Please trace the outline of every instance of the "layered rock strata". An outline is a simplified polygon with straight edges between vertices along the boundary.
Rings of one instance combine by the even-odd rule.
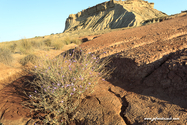
[[[106,2],[102,3],[90,8],[83,10],[80,12],[76,14],[70,14],[66,21],[65,29],[64,32],[71,31],[79,30],[84,29],[95,30],[112,29],[126,27],[132,27],[143,25],[140,23],[144,20],[147,20],[152,18],[156,18],[160,17],[165,16],[167,15],[153,8],[154,7],[154,3],[149,3],[146,1],[138,0],[118,1],[113,0]]]

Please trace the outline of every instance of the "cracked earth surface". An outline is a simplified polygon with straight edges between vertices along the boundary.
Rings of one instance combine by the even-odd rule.
[[[79,122],[73,124],[98,125],[142,125],[146,124],[155,125],[163,124],[168,125],[182,125],[187,124],[187,47],[187,16],[176,17],[176,18],[153,24],[126,30],[116,31],[100,35],[97,37],[80,45],[80,46],[86,53],[90,52],[94,54],[99,54],[102,59],[109,57],[113,60],[108,66],[110,68],[116,67],[110,79],[106,79],[106,81],[100,80],[97,86],[95,87],[94,92],[83,99],[80,106],[77,110],[73,117]],[[24,76],[14,81],[9,85],[0,90],[0,116],[1,122],[7,125],[15,125],[16,121],[20,125],[33,125],[35,120],[27,114],[28,111],[22,108],[19,103],[22,99],[18,92],[22,85],[22,79],[31,78],[30,76]],[[165,120],[161,121],[157,120],[144,120],[144,118],[157,118],[180,118],[177,120]]]

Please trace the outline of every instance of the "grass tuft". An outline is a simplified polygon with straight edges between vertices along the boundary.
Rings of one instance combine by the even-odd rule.
[[[99,78],[103,78],[104,79],[109,77],[112,70],[106,70],[105,65],[109,64],[110,60],[109,59],[101,61],[98,57],[92,54],[85,54],[82,50],[77,48],[76,50],[72,50],[74,54],[66,52],[66,55],[59,56],[58,58],[50,59],[47,58],[47,55],[41,59],[35,67],[30,71],[35,77],[34,81],[29,81],[30,85],[32,91],[28,92],[23,92],[28,96],[29,100],[21,104],[28,108],[33,112],[39,111],[45,114],[45,116],[38,115],[39,119],[43,119],[42,122],[46,124],[46,123],[55,124],[67,124],[74,119],[73,115],[76,109],[79,105],[82,98],[83,98],[90,93],[94,91],[93,89],[98,82]],[[79,51],[79,58],[77,58],[77,54]]]
[[[6,65],[10,65],[11,67],[11,64],[14,59],[12,56],[12,52],[7,48],[0,48],[0,62]]]
[[[32,41],[31,42],[32,47],[37,48],[37,49],[41,48],[45,46],[43,42],[39,41],[40,42]]]
[[[59,41],[56,40],[56,42],[55,40],[51,46],[53,46],[55,50],[59,50],[63,48],[65,44],[63,43],[65,42]]]
[[[65,37],[67,38],[64,38],[63,43],[64,41],[65,45],[67,45],[71,43],[71,41],[69,37]]]
[[[43,41],[46,46],[50,47],[51,45],[51,40],[49,39],[47,39]]]
[[[30,54],[20,60],[19,62],[24,66],[25,65],[29,62],[33,63],[31,64],[36,64],[37,62],[38,59],[39,61],[39,57],[37,57],[37,56],[33,54]]]
[[[21,53],[23,54],[27,54],[31,53],[32,49],[32,45],[31,42],[26,39],[22,39],[20,42],[20,44],[19,48]]]
[[[15,52],[17,45],[16,43],[12,43],[14,44],[9,46],[9,47],[12,53],[16,53]]]
[[[82,41],[79,39],[73,39],[72,38],[71,43],[74,43],[78,45],[82,44]]]
[[[75,38],[65,37],[63,41],[65,44],[66,45],[70,45],[68,44],[74,43],[78,45],[82,44],[81,40],[77,38]]]
[[[22,44],[20,45],[26,49],[31,49],[32,43],[31,45],[31,41],[30,43],[27,39],[22,39],[21,43]]]

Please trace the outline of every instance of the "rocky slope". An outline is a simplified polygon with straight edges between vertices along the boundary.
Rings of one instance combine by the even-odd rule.
[[[144,26],[126,30],[116,31],[102,35],[90,41],[84,43],[80,45],[86,52],[90,52],[94,54],[100,54],[100,58],[111,57],[113,61],[109,67],[117,67],[112,76],[112,79],[108,80],[111,84],[111,87],[108,87],[108,91],[113,93],[122,100],[122,105],[121,110],[123,113],[123,117],[127,125],[146,124],[163,124],[167,125],[176,124],[180,125],[187,124],[187,76],[187,14],[183,13],[181,16],[168,20],[162,22]],[[155,117],[160,118],[170,118],[173,120],[153,120]],[[152,120],[143,120],[144,118],[152,118]],[[172,118],[178,118],[178,120],[174,120]]]
[[[99,30],[108,29],[106,28],[112,29],[126,27],[133,27],[142,25],[143,21],[146,20],[153,18],[157,18],[159,17],[166,16],[167,15],[155,9],[154,8],[154,3],[149,3],[146,1],[141,0],[137,0],[119,1],[112,0],[110,1],[99,4],[95,6],[82,11],[76,14],[70,14],[66,21],[65,30],[65,32],[70,31],[80,30],[82,29]]]

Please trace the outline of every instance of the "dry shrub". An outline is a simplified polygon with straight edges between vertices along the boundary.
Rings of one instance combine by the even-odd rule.
[[[17,49],[17,45],[18,44],[14,43],[8,47],[10,48],[10,49],[12,53],[15,53],[16,47]]]
[[[82,44],[81,40],[77,39],[79,38],[73,38],[67,37],[65,38],[64,38],[63,42],[67,45],[72,44],[70,43],[74,43],[78,45]]]
[[[45,46],[44,42],[38,41],[40,42],[37,42],[33,40],[32,39],[31,44],[32,46],[37,49],[42,48]]]
[[[55,48],[53,49],[59,50],[63,48],[65,44],[62,40],[55,40],[52,44],[52,46]]]
[[[74,43],[78,45],[82,44],[82,41],[79,39],[75,38],[71,40],[71,43]]]
[[[9,49],[5,48],[0,48],[0,62],[6,65],[11,65],[12,62],[14,58],[12,57],[12,53]]]
[[[55,43],[53,46],[55,50],[59,50],[63,48],[64,44],[62,43]]]
[[[33,64],[37,64],[37,62],[40,58],[37,56],[33,54],[30,54],[20,60],[19,62],[24,66],[25,65],[29,62],[31,62]]]
[[[31,49],[32,43],[31,45],[31,41],[30,43],[27,39],[22,39],[21,42],[21,46],[26,49]]]
[[[51,40],[49,39],[47,39],[43,41],[46,46],[50,47],[51,45]]]
[[[20,42],[19,49],[22,54],[30,54],[33,50],[31,42],[26,39],[22,39]]]
[[[71,39],[69,37],[65,37],[67,38],[64,38],[63,43],[64,41],[65,45],[67,45],[71,43]]]
[[[111,69],[106,71],[105,65],[109,64],[110,60],[101,60],[93,54],[86,54],[80,49],[72,50],[73,53],[69,52],[63,55],[58,57],[59,58],[50,59],[46,57],[41,59],[41,63],[35,66],[31,72],[35,76],[34,80],[29,82],[32,91],[24,93],[31,99],[21,103],[28,108],[33,112],[38,111],[47,114],[41,119],[44,124],[50,123],[51,124],[67,124],[74,120],[73,116],[72,116],[79,105],[82,98],[83,98],[88,94],[92,92],[94,87],[98,82],[98,81],[102,76],[103,80],[108,77],[111,73]],[[79,52],[79,55],[75,55]],[[41,117],[38,113],[38,117]]]

